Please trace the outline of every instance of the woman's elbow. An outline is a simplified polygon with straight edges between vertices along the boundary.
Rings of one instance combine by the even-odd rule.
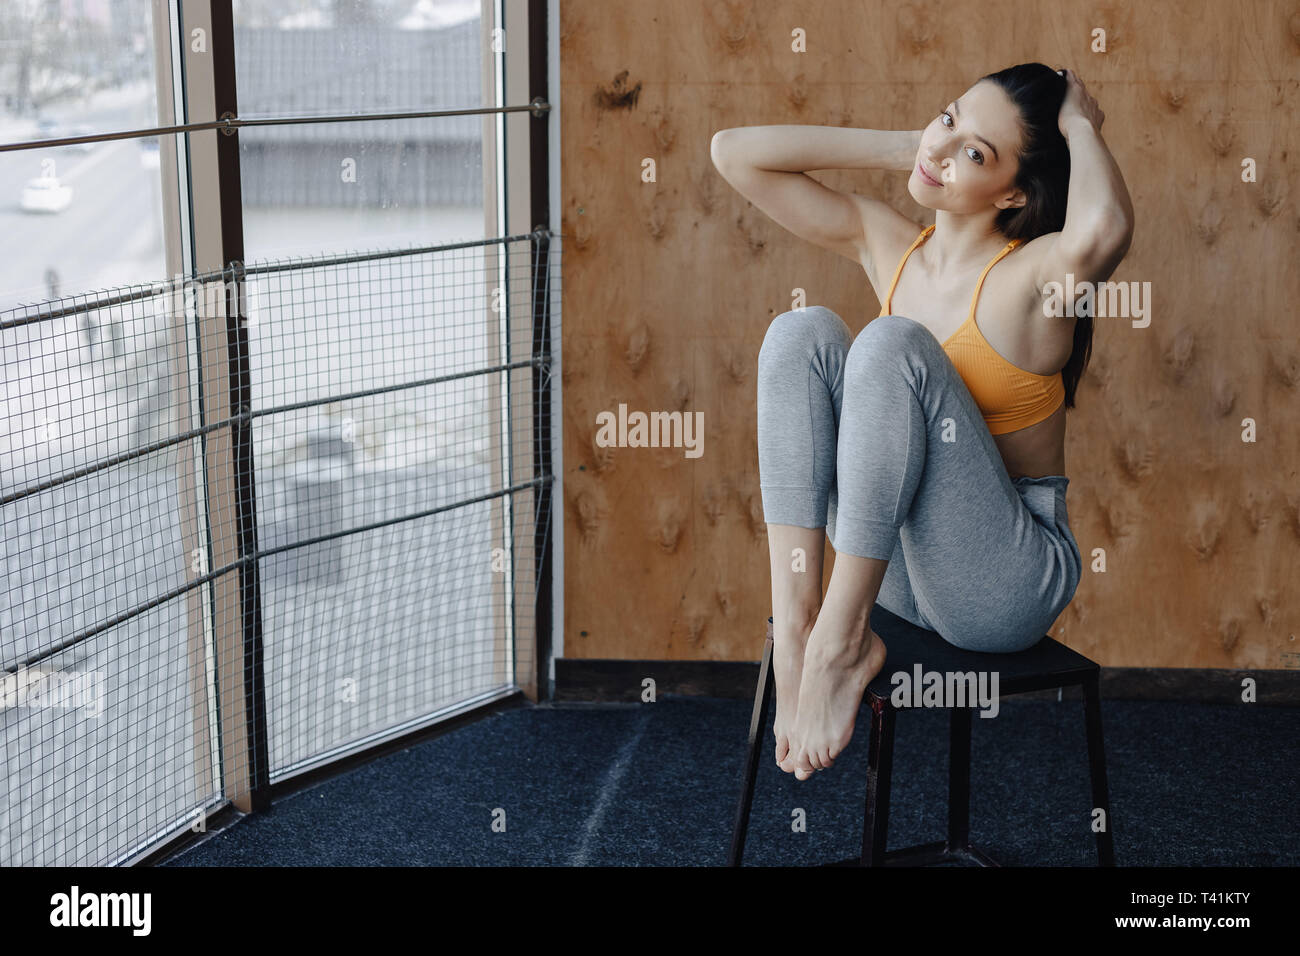
[[[1134,229],[1134,217],[1131,211],[1126,209],[1119,209],[1110,219],[1107,231],[1107,237],[1110,243],[1116,250],[1120,258],[1127,254],[1132,241]]]
[[[1081,252],[1090,249],[1104,249],[1110,251],[1126,252],[1132,238],[1133,230],[1133,217],[1128,211],[1118,206],[1105,209],[1098,209],[1089,223],[1081,223],[1070,243]]]
[[[713,164],[720,170],[728,160],[728,144],[730,129],[722,129],[712,135],[710,153]]]
[[[1088,262],[1096,264],[1104,262],[1116,265],[1126,256],[1132,239],[1133,229],[1132,219],[1119,211],[1105,212],[1098,210],[1096,217],[1086,224],[1080,223],[1063,230],[1059,239],[1059,247],[1066,260],[1081,263]]]

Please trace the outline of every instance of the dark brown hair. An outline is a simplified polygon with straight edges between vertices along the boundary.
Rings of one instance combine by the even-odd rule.
[[[1060,73],[1041,63],[1033,62],[1012,66],[980,78],[996,83],[1017,107],[1023,144],[1019,152],[1019,166],[1014,185],[1026,194],[1025,206],[1000,210],[995,218],[995,227],[1009,239],[1019,238],[1027,242],[1042,235],[1062,230],[1065,221],[1070,170],[1069,147],[1059,128],[1059,114],[1067,89],[1067,81]],[[1062,371],[1066,407],[1074,408],[1077,386],[1090,357],[1093,331],[1092,315],[1080,315],[1076,318],[1072,352]]]

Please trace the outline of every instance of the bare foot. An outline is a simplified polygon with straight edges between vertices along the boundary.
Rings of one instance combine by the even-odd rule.
[[[776,713],[774,721],[775,755],[778,766],[786,757],[789,749],[788,734],[796,718],[798,697],[807,641],[813,625],[811,621],[802,627],[784,628],[791,633],[777,638],[774,630],[774,643],[772,661],[772,671],[776,696]]]
[[[807,780],[815,770],[829,768],[851,740],[857,713],[867,686],[883,667],[887,655],[884,643],[868,624],[861,636],[842,636],[820,632],[810,638],[805,651],[803,673],[799,691],[799,706],[793,726],[789,729],[789,748],[784,760],[778,762],[782,770],[794,773],[799,780]]]

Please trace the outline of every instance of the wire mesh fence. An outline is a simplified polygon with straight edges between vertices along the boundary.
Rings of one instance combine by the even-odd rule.
[[[549,539],[550,339],[559,289],[558,252],[545,232],[520,237],[324,258],[237,263],[217,274],[73,297],[0,313],[0,571],[1,738],[0,865],[109,864],[130,859],[229,800],[247,810],[270,783],[530,684],[536,673],[538,569]]]

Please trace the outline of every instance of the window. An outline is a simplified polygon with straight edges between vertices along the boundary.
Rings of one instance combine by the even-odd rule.
[[[158,279],[166,274],[162,237],[162,213],[158,139],[153,138],[99,142],[0,153],[7,202],[0,203],[0,311],[73,293]],[[58,139],[157,126],[158,107],[153,12],[149,0],[123,0],[113,3],[49,3],[38,0],[9,0],[0,6],[0,142]]]
[[[536,608],[549,546],[549,323],[559,272],[528,187],[529,138],[546,119],[527,105],[528,5],[484,0],[284,0],[233,5],[173,0],[40,3],[6,4],[0,81],[7,92],[1,144],[88,137],[93,141],[0,151],[15,187],[0,308],[0,452],[8,463],[0,487],[0,651],[6,706],[0,713],[7,774],[0,795],[0,864],[108,864],[136,860],[225,803],[258,810],[279,780],[516,692],[536,693]],[[461,115],[369,119],[378,114],[465,112]]]

